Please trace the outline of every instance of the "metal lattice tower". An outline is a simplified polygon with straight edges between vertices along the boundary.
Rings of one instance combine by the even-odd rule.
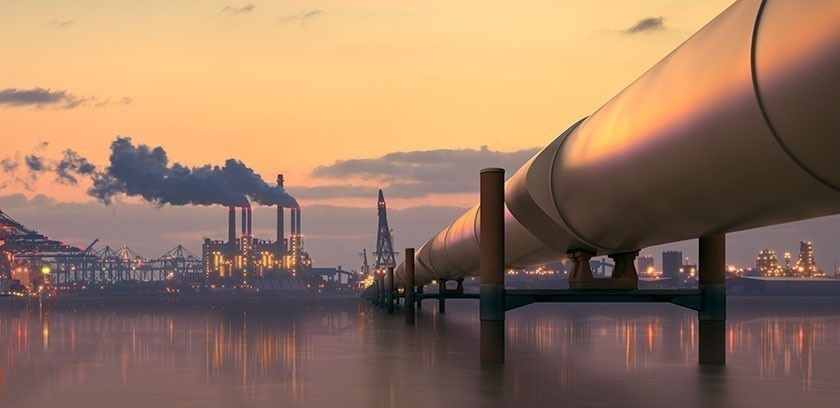
[[[391,231],[388,225],[385,199],[382,191],[380,188],[378,199],[378,218],[377,245],[374,254],[374,270],[378,273],[382,273],[389,267],[396,267],[396,254],[393,249],[393,243]]]

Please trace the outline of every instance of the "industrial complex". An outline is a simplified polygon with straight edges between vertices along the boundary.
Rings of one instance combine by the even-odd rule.
[[[241,235],[236,237],[236,207],[228,207],[228,240],[219,240],[205,239],[202,248],[204,278],[208,283],[241,287],[252,287],[256,279],[297,278],[312,267],[312,260],[304,250],[301,229],[301,206],[290,207],[290,235],[285,237],[285,208],[278,204],[276,237],[275,241],[258,239],[252,234],[252,210],[250,206],[241,206]],[[277,187],[283,188],[283,175],[277,175]]]
[[[301,224],[301,207],[296,204],[277,205],[276,237],[265,239],[254,236],[252,229],[252,209],[249,205],[228,207],[228,235],[226,241],[207,238],[203,241],[201,258],[180,245],[154,259],[145,258],[126,246],[116,249],[107,246],[100,250],[94,250],[98,238],[85,248],[77,247],[54,240],[16,221],[0,210],[0,294],[54,294],[58,292],[123,291],[179,292],[186,289],[192,292],[211,292],[228,291],[274,293],[304,293],[309,291],[351,289],[359,278],[355,273],[335,268],[313,268],[312,259],[305,250]],[[283,190],[283,175],[277,175],[277,188]],[[237,218],[241,219],[241,227],[237,235]]]

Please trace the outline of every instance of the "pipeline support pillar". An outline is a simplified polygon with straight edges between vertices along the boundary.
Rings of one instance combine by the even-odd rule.
[[[417,310],[422,309],[422,297],[416,300],[416,308],[419,309]],[[424,286],[418,286],[416,289],[416,293],[421,295],[424,294]]]
[[[699,238],[699,286],[701,290],[702,308],[698,313],[699,321],[699,364],[725,364],[726,354],[726,298],[725,275],[725,234],[716,234]]]
[[[438,312],[441,314],[445,314],[446,310],[445,295],[446,289],[446,285],[447,279],[439,279],[439,295],[438,299],[439,303],[439,307]]]
[[[386,294],[385,298],[387,310],[388,313],[394,313],[394,295],[395,291],[394,278],[394,267],[387,267],[387,275],[385,279],[385,286]]]
[[[414,290],[415,286],[414,281],[414,248],[405,248],[405,272],[404,276],[405,302],[404,310],[405,314],[405,323],[415,323],[415,312],[414,305],[415,301]]]
[[[479,239],[480,245],[480,360],[482,364],[503,364],[505,357],[505,303],[504,268],[504,169],[488,168],[481,171],[480,180],[480,235]]]

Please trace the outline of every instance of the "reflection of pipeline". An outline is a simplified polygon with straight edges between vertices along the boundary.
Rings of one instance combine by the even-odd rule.
[[[505,259],[509,267],[525,267],[562,259],[569,249],[581,248],[604,254],[630,251],[653,245],[840,213],[840,37],[840,0],[740,0],[733,5],[588,118],[578,122],[526,163],[506,184]],[[478,274],[478,210],[475,206],[419,249],[416,256],[416,283],[421,284],[438,278],[451,279]],[[402,265],[397,270],[397,284],[402,284]]]

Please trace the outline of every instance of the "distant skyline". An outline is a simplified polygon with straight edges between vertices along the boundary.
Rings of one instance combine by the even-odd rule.
[[[505,166],[510,173],[574,122],[591,113],[733,2],[729,0],[690,2],[668,0],[534,1],[525,7],[495,0],[479,3],[359,1],[130,1],[57,0],[0,3],[0,51],[4,57],[0,75],[0,209],[32,227],[81,247],[97,236],[110,245],[129,244],[148,257],[157,256],[177,241],[196,251],[203,236],[224,237],[223,208],[159,208],[132,198],[109,208],[85,194],[91,182],[82,176],[75,186],[46,173],[33,178],[25,170],[25,157],[35,151],[47,160],[58,160],[67,148],[100,168],[108,165],[109,146],[119,135],[166,150],[171,160],[187,166],[222,165],[228,157],[243,161],[271,184],[277,172],[285,174],[287,190],[302,203],[306,246],[318,266],[358,267],[357,251],[374,246],[376,189],[384,187],[398,247],[418,246],[477,200],[477,170],[486,166]],[[840,218],[831,218],[742,234],[755,237],[758,249],[793,247],[803,238],[815,241],[818,263],[840,254]],[[737,259],[754,258],[757,249],[738,245],[732,254]]]

